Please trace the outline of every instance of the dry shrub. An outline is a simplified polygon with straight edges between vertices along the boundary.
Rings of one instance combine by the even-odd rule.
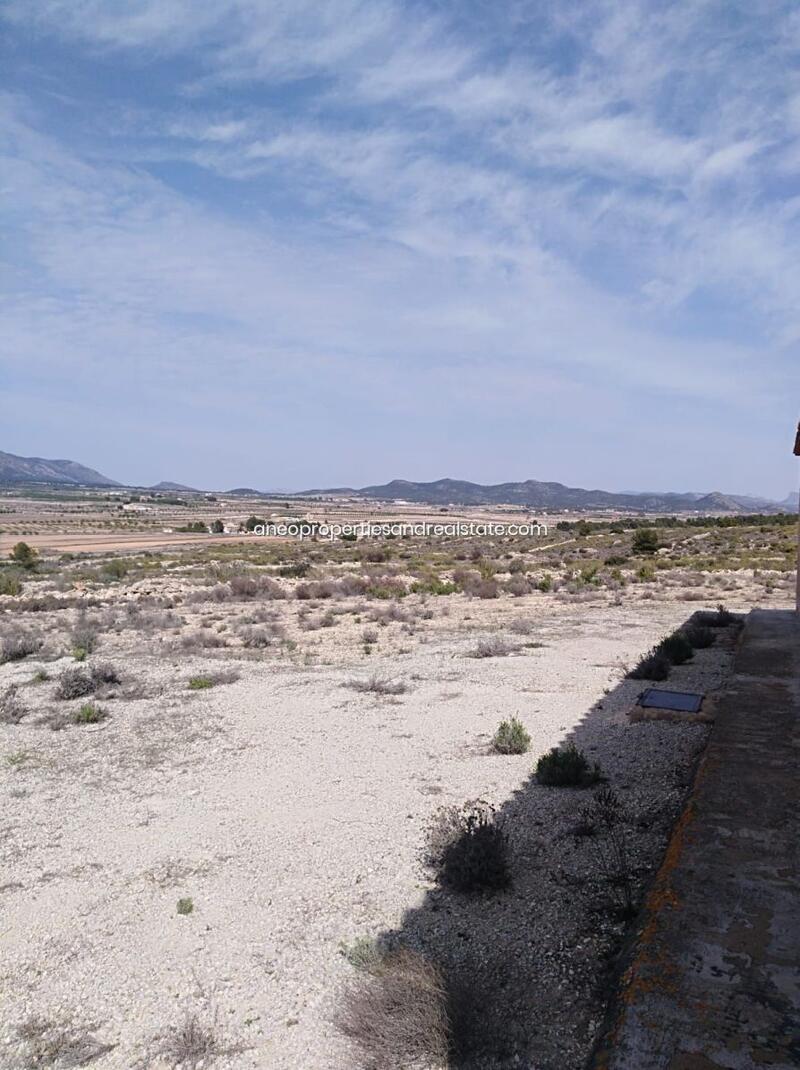
[[[532,587],[530,583],[524,575],[514,573],[505,585],[505,589],[514,597],[520,597],[531,593]]]
[[[482,581],[480,572],[473,570],[469,570],[462,568],[458,568],[453,571],[453,582],[466,593],[471,595],[475,594]]]
[[[226,641],[218,634],[204,630],[199,630],[181,637],[180,645],[183,650],[188,651],[203,649],[219,648],[227,645]]]
[[[119,684],[121,680],[120,674],[118,670],[112,663],[106,662],[101,662],[91,667],[90,675],[96,687]]]
[[[295,599],[306,601],[332,598],[338,593],[339,589],[337,583],[331,580],[324,581],[312,581],[298,584],[295,588]]]
[[[73,651],[82,652],[84,656],[93,652],[96,648],[98,641],[98,624],[81,615],[77,620],[70,633],[70,645]]]
[[[273,623],[256,627],[249,627],[241,628],[237,633],[245,647],[249,649],[268,648],[285,637],[284,629],[279,625]]]
[[[363,577],[349,574],[342,577],[338,582],[338,590],[343,596],[348,597],[361,596],[365,593],[370,583]]]
[[[441,1070],[447,1066],[450,1044],[447,989],[441,971],[416,951],[401,949],[384,955],[372,970],[360,972],[345,990],[337,1020],[338,1029],[351,1041],[362,1070],[422,1070]]]
[[[209,1066],[216,1056],[223,1052],[213,1027],[203,1024],[195,1015],[187,1015],[182,1024],[175,1029],[163,1033],[159,1039],[157,1053],[167,1061],[170,1066],[197,1070],[201,1067]]]
[[[239,574],[230,576],[227,582],[219,583],[212,587],[193,592],[188,600],[192,602],[211,600],[222,602],[228,601],[271,600],[286,599],[286,592],[277,581],[268,576]]]
[[[517,648],[502,637],[496,636],[481,639],[473,650],[469,656],[478,659],[507,656],[514,652]]]
[[[54,1067],[79,1067],[84,1066],[111,1050],[113,1046],[99,1042],[88,1028],[77,1025],[69,1019],[52,1020],[40,1015],[32,1015],[17,1027],[16,1035],[21,1061],[18,1065],[28,1070],[42,1070]]]
[[[426,832],[422,861],[436,876],[439,883],[459,892],[472,893],[496,892],[507,888],[511,881],[509,841],[501,820],[496,815],[494,809],[482,800],[474,800],[459,806],[442,807],[433,816]]]
[[[402,680],[373,676],[364,680],[352,680],[346,685],[359,692],[383,695],[399,695],[405,693],[408,689],[408,685]]]
[[[374,608],[369,610],[367,615],[369,620],[382,626],[388,625],[393,622],[408,623],[414,620],[414,614],[397,603],[392,601],[386,608]]]
[[[5,724],[16,724],[20,723],[28,711],[18,697],[18,685],[11,685],[0,697],[0,723]]]
[[[60,700],[68,700],[83,697],[93,693],[96,685],[90,673],[81,669],[76,668],[66,670],[60,675],[54,696]]]
[[[14,635],[4,637],[0,643],[0,663],[16,661],[21,660],[38,652],[43,644],[41,640],[25,632],[19,632]]]

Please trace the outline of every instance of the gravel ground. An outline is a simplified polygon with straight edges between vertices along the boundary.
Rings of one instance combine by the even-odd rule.
[[[624,802],[630,854],[637,884],[656,866],[707,729],[701,726],[628,722],[626,713],[643,685],[621,679],[621,669],[697,608],[669,600],[583,606],[531,598],[500,604],[461,603],[419,636],[400,632],[367,658],[336,628],[322,640],[313,662],[176,653],[167,640],[158,654],[129,631],[109,637],[86,664],[109,659],[125,670],[123,683],[98,702],[111,714],[103,723],[51,730],[36,719],[57,707],[75,710],[81,701],[55,702],[55,678],[74,661],[30,659],[0,666],[0,694],[13,684],[28,713],[18,724],[0,724],[3,830],[0,1067],[77,1066],[93,1055],[97,1069],[175,1066],[182,1050],[206,1051],[201,1065],[278,1070],[342,1070],[349,1054],[331,1024],[339,992],[354,970],[340,953],[340,943],[388,933],[431,954],[476,994],[472,1020],[503,1057],[496,1061],[471,1037],[463,1066],[570,1070],[581,1066],[602,1013],[603,979],[623,929],[596,874],[595,845],[568,835],[587,792],[541,788],[529,780],[537,756],[570,737],[599,763]],[[438,807],[480,797],[500,808],[512,837],[514,887],[495,899],[465,900],[438,891],[419,860],[425,829]],[[720,685],[731,657],[720,644],[673,672],[671,684],[704,690]],[[493,756],[488,744],[499,721],[515,713],[533,736],[529,755]],[[519,643],[540,642],[502,658],[470,658],[477,636],[501,631]],[[237,669],[239,680],[194,693],[186,690],[187,677],[209,667]],[[406,682],[407,693],[380,697],[345,685],[373,674]],[[531,636],[503,630],[510,620],[535,613]],[[191,913],[177,913],[179,899],[192,899]],[[48,670],[50,681],[30,682],[39,668]]]

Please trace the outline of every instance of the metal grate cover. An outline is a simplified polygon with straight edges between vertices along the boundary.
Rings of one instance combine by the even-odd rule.
[[[645,708],[654,708],[672,710],[690,713],[699,712],[704,697],[702,694],[663,690],[648,687],[639,697],[637,704]]]

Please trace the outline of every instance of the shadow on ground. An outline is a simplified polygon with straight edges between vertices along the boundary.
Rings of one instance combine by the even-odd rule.
[[[601,1022],[622,943],[636,926],[636,918],[624,917],[624,897],[609,857],[604,835],[574,835],[582,812],[596,789],[542,787],[532,774],[498,812],[511,844],[513,882],[509,890],[493,895],[464,895],[436,885],[430,889],[419,906],[408,910],[399,928],[379,938],[384,948],[413,948],[439,967],[445,978],[453,1040],[449,1063],[452,1070],[498,1070],[513,1067],[540,1070],[574,1070],[585,1065]],[[654,871],[660,864],[671,830],[681,810],[708,734],[708,725],[659,721],[631,723],[626,714],[648,682],[624,679],[593,706],[561,743],[572,742],[601,767],[605,780],[622,802],[626,862],[635,903],[639,903]],[[719,629],[715,647],[694,654],[698,668],[734,646],[736,628]],[[692,665],[674,669],[668,686],[691,688]],[[361,1065],[399,1069],[407,1064],[388,1051],[385,1060]]]

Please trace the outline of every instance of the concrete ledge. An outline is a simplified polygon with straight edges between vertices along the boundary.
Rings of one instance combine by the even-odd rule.
[[[614,1022],[592,1064],[595,1070],[786,1070],[800,1066],[800,880],[798,876],[798,845],[800,841],[800,622],[791,611],[753,611],[747,619],[730,684],[718,702],[714,728],[688,804],[678,823],[644,909],[641,929],[619,992]]]

